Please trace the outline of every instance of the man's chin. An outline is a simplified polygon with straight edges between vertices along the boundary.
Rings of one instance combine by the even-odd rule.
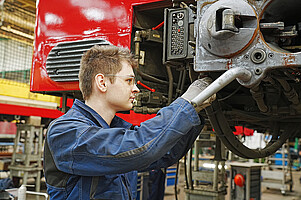
[[[120,108],[118,112],[125,112],[129,111],[133,108],[133,104],[130,105],[123,108]]]

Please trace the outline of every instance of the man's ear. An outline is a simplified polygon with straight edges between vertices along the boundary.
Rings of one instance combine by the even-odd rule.
[[[106,77],[102,74],[100,73],[96,75],[95,76],[95,83],[97,84],[95,84],[98,89],[102,92],[106,92],[107,90],[107,84],[105,78]]]

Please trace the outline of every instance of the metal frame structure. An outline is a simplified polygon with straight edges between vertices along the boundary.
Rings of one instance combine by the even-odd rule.
[[[282,148],[281,149],[277,151],[274,155],[267,157],[266,162],[269,166],[262,170],[262,186],[263,186],[269,189],[279,189],[284,196],[287,192],[288,192],[292,191],[293,185],[292,168],[292,164],[290,154],[290,149],[288,141],[282,146]],[[280,155],[282,157],[276,157],[276,155]]]

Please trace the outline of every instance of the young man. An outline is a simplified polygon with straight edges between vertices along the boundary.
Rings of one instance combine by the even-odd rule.
[[[206,87],[209,83],[204,80],[197,80],[186,92],[182,97],[174,101],[171,105],[160,110],[155,118],[143,122],[140,126],[130,130],[131,125],[115,115],[119,111],[126,111],[132,108],[135,95],[139,90],[135,83],[135,75],[132,68],[136,63],[129,51],[123,48],[112,46],[93,46],[82,58],[79,76],[80,89],[86,102],[75,100],[73,106],[67,113],[50,124],[45,142],[44,167],[47,186],[50,199],[57,200],[66,199],[71,200],[88,199],[132,200],[136,198],[137,178],[137,171],[165,168],[175,163],[184,156],[199,134],[204,124],[203,119],[199,117],[195,109],[189,102]]]

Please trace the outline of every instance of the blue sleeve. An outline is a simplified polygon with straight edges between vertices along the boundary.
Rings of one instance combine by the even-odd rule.
[[[204,119],[200,116],[203,125],[201,126],[194,127],[174,145],[171,150],[167,152],[164,156],[153,163],[148,167],[145,169],[140,170],[142,171],[149,171],[155,169],[166,168],[174,164],[185,155],[192,146],[195,140],[196,140],[200,133],[203,127],[204,123]]]
[[[67,173],[88,176],[100,176],[110,174],[117,174],[124,173],[135,170],[145,169],[152,165],[163,165],[166,158],[167,164],[181,157],[185,153],[188,146],[192,144],[202,128],[202,124],[200,119],[192,105],[182,98],[179,98],[169,106],[162,109],[158,112],[157,116],[142,123],[140,127],[137,127],[133,130],[128,130],[124,128],[103,128],[96,126],[92,126],[84,119],[74,118],[70,118],[58,120],[50,127],[47,136],[48,144],[56,165],[59,170]],[[169,151],[173,152],[171,156],[165,155]]]

